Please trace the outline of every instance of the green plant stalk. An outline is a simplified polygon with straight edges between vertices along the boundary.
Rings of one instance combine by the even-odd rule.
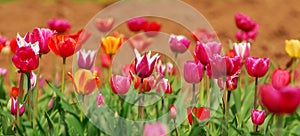
[[[176,136],[179,136],[177,127],[176,126],[176,118],[173,119],[174,123],[174,124]]]
[[[144,117],[144,105],[143,107],[144,103],[144,97],[142,92],[143,82],[143,78],[141,78],[140,90],[139,94],[140,96],[138,97],[140,97],[139,101],[138,112],[138,119],[143,119]]]
[[[282,118],[282,116],[281,115],[277,115],[278,119],[277,124],[277,129],[276,136],[281,136],[282,135],[281,132]]]
[[[65,68],[66,62],[66,58],[63,58],[62,71],[62,77],[61,82],[62,80],[61,86],[61,90],[62,94],[64,94],[65,82]]]
[[[33,109],[33,93],[31,89],[30,74],[30,72],[26,72],[28,73],[25,73],[27,77],[27,85],[28,89],[27,87],[28,99],[27,97],[28,103],[28,107],[32,109]],[[31,115],[31,112],[28,112],[28,117],[29,123],[30,121],[33,125],[32,118],[33,120],[33,115]]]
[[[40,74],[40,66],[39,64],[37,71],[36,87],[34,93],[34,106],[32,106],[32,108],[34,112],[33,117],[35,117],[33,118],[38,117],[38,98],[39,90]],[[41,64],[42,57],[41,53],[40,55],[39,53],[39,60]],[[36,125],[37,121],[36,119],[33,124],[33,127]]]
[[[195,84],[191,85],[193,86],[192,91],[192,104],[193,106],[196,102],[195,93]]]
[[[17,108],[16,121],[18,126],[21,128],[20,126],[21,124],[20,116],[19,103],[20,103],[23,96],[22,95],[23,86],[24,78],[24,73],[21,72],[20,78],[20,82],[18,92],[18,96],[17,100],[18,100],[16,108]]]
[[[291,82],[294,86],[295,84],[295,70],[298,63],[298,59],[294,58],[293,57],[292,64],[293,62],[292,66],[291,77]]]
[[[258,77],[256,77],[255,80],[255,86],[254,99],[254,109],[256,110],[258,105],[257,104],[257,89],[258,81]]]

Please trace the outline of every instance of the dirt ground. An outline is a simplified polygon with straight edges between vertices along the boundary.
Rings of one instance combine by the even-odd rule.
[[[237,31],[234,20],[234,15],[240,12],[247,15],[260,24],[259,34],[251,49],[251,55],[259,57],[269,57],[275,64],[279,64],[283,69],[284,66],[290,59],[286,53],[284,48],[286,39],[300,39],[300,26],[299,28],[300,17],[299,0],[229,0],[183,0],[187,3],[194,7],[204,15],[218,33],[219,38],[226,48],[229,40],[235,40],[234,36]],[[74,2],[67,0],[60,0],[56,2],[44,2],[32,0],[16,0],[18,1],[0,3],[0,34],[10,38],[14,37],[18,33],[23,35],[35,27],[46,27],[47,20],[57,17],[63,17],[70,21],[72,25],[72,31],[78,30],[84,27],[91,18],[98,12],[107,5],[95,2]],[[53,67],[53,65],[59,64],[61,60],[57,60],[53,53],[46,55],[41,63],[43,73],[47,73],[48,77],[54,74],[50,71],[54,71],[60,66]],[[0,54],[0,67],[9,68],[11,58],[6,55]],[[68,65],[71,63],[71,57],[68,61]],[[71,65],[70,64],[67,69],[71,70]]]

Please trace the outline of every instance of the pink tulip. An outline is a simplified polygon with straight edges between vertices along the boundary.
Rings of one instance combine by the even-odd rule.
[[[25,37],[25,41],[29,43],[30,43],[34,44],[32,43],[38,42],[39,48],[40,48],[39,53],[40,54],[47,54],[50,50],[48,46],[49,37],[50,39],[54,33],[52,30],[45,28],[34,28],[33,32],[31,33],[27,33]]]
[[[15,66],[22,72],[29,72],[36,69],[37,68],[39,64],[39,60],[38,55],[36,55],[34,51],[30,47],[26,46],[28,47],[22,47],[17,50],[15,55],[12,58],[12,60]]]
[[[233,57],[235,58],[231,58],[227,56],[224,56],[224,58],[226,62],[226,74],[227,76],[231,76],[235,74],[239,71],[240,71],[241,65],[241,58],[238,56]]]
[[[135,49],[134,51],[136,56],[135,61],[135,72],[140,78],[144,78],[149,77],[152,73],[157,60],[160,56],[157,54],[156,54],[151,57],[150,58],[151,52],[151,51],[147,53],[149,54],[144,54],[142,57],[141,54]]]
[[[288,85],[290,82],[291,77],[289,71],[287,70],[282,70],[279,68],[275,70],[272,76],[272,84],[275,89],[279,89]]]
[[[164,92],[166,94],[172,94],[172,88],[169,82],[167,81],[169,80],[164,78],[160,80],[157,86],[156,92]]]
[[[268,58],[262,58],[248,57],[246,60],[245,67],[246,65],[246,69],[249,75],[253,77],[263,77],[268,71],[270,59]]]
[[[101,54],[100,57],[101,62],[101,66],[105,68],[109,68],[111,64],[111,59],[110,55],[106,54]]]
[[[268,109],[268,111],[277,114],[291,114],[295,112],[299,105],[300,101],[300,89],[299,87],[289,86],[283,87],[277,90],[271,85],[264,85],[260,86],[260,94],[261,102],[264,107]]]
[[[48,109],[51,109],[53,106],[54,98],[51,98],[49,102],[48,101],[48,106],[47,104]]]
[[[171,34],[169,40],[169,44],[172,51],[176,53],[183,53],[189,48],[190,44],[190,40],[184,36],[182,35],[178,35],[178,36]]]
[[[7,69],[3,68],[0,68],[0,75],[4,77],[5,77],[7,73]]]
[[[0,53],[5,46],[6,46],[7,38],[2,36],[0,36]]]
[[[67,20],[63,19],[59,19],[53,18],[55,19],[52,19],[47,22],[48,26],[51,30],[54,30],[59,33],[64,33],[68,31],[71,27],[71,25]]]
[[[126,94],[130,88],[131,84],[131,78],[128,76],[113,75],[110,80],[110,82],[112,90],[115,94],[122,95]]]
[[[226,89],[229,91],[235,90],[237,88],[238,82],[238,77],[239,79],[238,74],[231,76],[226,78]]]
[[[228,72],[227,71],[228,68],[226,68],[227,64],[226,66],[226,61],[225,57],[224,57],[220,55],[217,54],[213,56],[209,59],[210,61],[210,62],[206,67],[207,75],[211,78],[220,79],[218,78],[226,77],[227,73],[230,73]],[[229,69],[231,70],[229,71],[233,71],[233,67]]]
[[[248,32],[240,31],[239,30],[236,34],[236,38],[238,42],[250,42],[254,40],[255,40],[255,39],[258,34],[258,25],[256,28]]]
[[[148,24],[147,23],[147,20],[146,19],[141,17],[136,17],[138,18],[133,18],[127,21],[127,27],[128,27],[130,31],[137,32],[143,29],[144,25]]]
[[[128,40],[129,44],[133,49],[137,49],[140,52],[144,51],[147,48],[152,44],[153,40],[152,38],[147,37],[143,35],[137,35],[133,37]]]
[[[184,68],[184,77],[185,81],[192,84],[196,84],[200,82],[202,79],[203,74],[204,70],[204,66],[199,62],[191,61],[187,61],[186,63],[185,61]]]
[[[99,107],[103,107],[105,104],[104,98],[102,94],[100,93],[99,93],[96,100],[96,105]]]
[[[85,51],[87,50],[83,49],[81,50],[76,53],[77,55],[77,57],[78,67],[84,69],[88,69],[88,70],[92,68],[93,67],[96,53],[96,50],[91,50]]]
[[[95,25],[100,32],[107,32],[111,30],[114,24],[114,19],[112,18],[107,18],[103,19],[96,19],[95,21]]]
[[[157,122],[158,123],[149,123],[145,124],[143,134],[143,136],[164,136],[168,134],[168,129],[166,125],[162,124]]]
[[[169,115],[171,119],[175,119],[177,115],[177,110],[175,106],[174,105],[170,105],[170,108]]]
[[[250,19],[251,18],[243,14],[239,13],[235,15],[235,20],[237,27],[243,31],[247,32],[253,30],[255,28],[256,24],[256,22],[254,22],[254,21]]]
[[[203,43],[207,42],[211,42],[216,40],[217,36],[216,32],[209,32],[208,30],[201,28],[196,29],[195,31],[193,31],[191,35],[194,40],[196,41],[205,42]]]
[[[13,97],[11,97],[11,114],[13,115],[17,115],[17,110],[18,100]],[[19,104],[19,115],[22,116],[25,111],[25,106],[22,105],[24,104]]]
[[[240,43],[233,43],[234,54],[237,56],[239,56],[244,60],[248,57],[250,56],[250,43],[247,43],[244,42]]]
[[[209,62],[209,57],[210,59],[213,55],[217,54],[220,54],[222,49],[221,43],[213,42],[202,43],[198,41],[197,40],[195,51],[194,49],[194,54],[199,61],[200,59],[200,61],[203,65],[207,65]]]
[[[155,69],[156,67],[156,72],[162,77],[164,77],[167,71],[168,76],[169,75],[174,75],[175,73],[176,72],[174,67],[172,63],[168,62],[165,64],[164,65],[160,59],[158,62],[158,64],[157,62]]]
[[[266,114],[264,110],[258,111],[260,110],[253,110],[252,109],[251,114],[252,123],[256,125],[262,125],[263,124],[266,117]]]

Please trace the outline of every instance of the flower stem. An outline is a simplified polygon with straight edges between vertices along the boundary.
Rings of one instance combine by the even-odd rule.
[[[144,105],[143,107],[144,103],[144,97],[142,92],[143,82],[143,78],[141,78],[140,90],[139,95],[140,97],[138,109],[138,117],[139,119],[143,119],[144,117]]]
[[[257,107],[257,89],[258,81],[258,77],[256,77],[255,80],[255,86],[254,99],[254,108],[256,111]]]
[[[176,126],[176,119],[173,119],[174,123],[175,130],[176,134],[176,136],[179,136],[177,127]]]
[[[192,104],[193,106],[196,102],[195,93],[195,84],[193,84],[192,93]]]
[[[62,95],[64,93],[65,83],[65,70],[66,58],[63,58],[62,71],[62,77],[61,81],[62,80],[61,85],[61,89]]]
[[[276,116],[278,117],[277,126],[277,130],[276,134],[277,136],[281,136],[281,128],[282,120],[282,116],[280,115]]]
[[[20,78],[20,82],[18,92],[18,96],[17,100],[18,100],[16,108],[17,108],[17,112],[16,119],[17,124],[19,127],[21,123],[19,122],[21,122],[20,117],[20,112],[19,108],[20,110],[19,106],[20,108],[19,103],[20,103],[23,96],[22,95],[23,86],[24,78],[24,73],[21,72]]]
[[[37,76],[36,85],[34,97],[34,106],[32,108],[34,112],[33,117],[36,117],[34,116],[38,117],[38,100],[39,88],[40,74],[40,66],[39,64],[37,71]],[[41,64],[42,56],[40,53],[39,58],[41,60],[39,60]],[[37,121],[35,120],[33,124],[33,128],[34,127]]]
[[[291,78],[291,82],[294,86],[295,82],[295,69],[298,63],[298,59],[295,59],[295,57],[292,61],[292,65]]]
[[[27,90],[28,98],[27,97],[28,103],[28,107],[32,109],[33,109],[33,93],[31,89],[31,84],[30,80],[31,76],[30,78],[30,72],[26,72],[28,73],[25,73],[27,78],[27,88],[28,86]],[[31,122],[33,126],[32,118],[34,116],[30,114],[32,113],[30,112],[28,112],[28,118],[29,122]]]
[[[226,109],[225,113],[226,115],[227,121],[229,119],[229,115],[230,101],[231,91],[227,91],[227,96]]]

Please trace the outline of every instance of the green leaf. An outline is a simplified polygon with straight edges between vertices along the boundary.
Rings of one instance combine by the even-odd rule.
[[[66,116],[65,120],[69,129],[69,134],[72,134],[70,135],[74,134],[78,135],[83,136],[84,132],[83,134],[83,129],[81,123],[77,118],[70,114],[66,114]]]

